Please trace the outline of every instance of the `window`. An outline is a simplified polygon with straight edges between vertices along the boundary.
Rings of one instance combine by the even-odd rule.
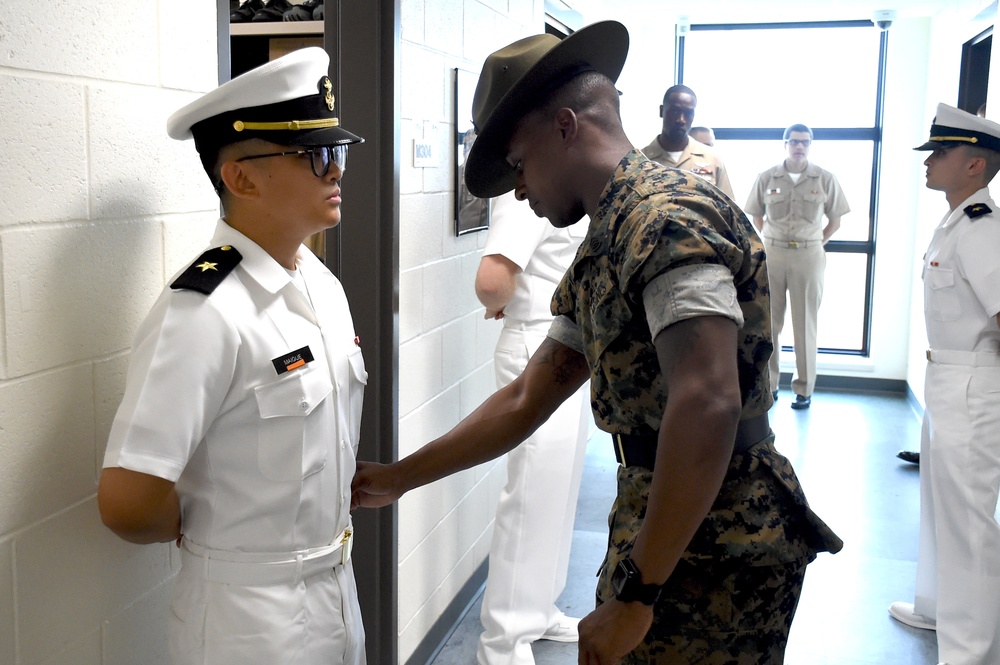
[[[808,125],[815,133],[808,160],[835,174],[852,209],[827,247],[828,256],[823,303],[819,315],[818,343],[821,353],[868,355],[870,310],[882,117],[882,99],[887,35],[866,20],[808,23],[725,25],[692,25],[687,35],[678,38],[678,81],[694,89],[698,97],[696,125],[711,124],[717,137],[716,147],[725,162],[738,204],[745,203],[758,173],[782,161],[786,157],[782,136],[785,127],[799,122]],[[782,334],[782,346],[790,349],[792,335],[789,312]]]

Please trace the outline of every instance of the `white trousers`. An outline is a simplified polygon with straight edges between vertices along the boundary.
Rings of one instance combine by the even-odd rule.
[[[351,561],[298,580],[294,583],[254,586],[223,583],[205,580],[198,565],[183,565],[174,583],[169,622],[172,665],[365,665],[364,633]]]
[[[498,501],[489,560],[489,569],[481,613],[483,631],[477,651],[479,665],[534,665],[531,646],[561,615],[554,603],[565,586],[589,421],[589,383],[568,400],[530,437],[507,455],[507,483]],[[505,386],[520,374],[530,357],[545,338],[545,330],[525,331],[513,321],[506,321],[495,351],[494,361],[498,388]]]
[[[811,396],[814,390],[816,379],[818,312],[822,301],[826,263],[826,251],[820,243],[805,247],[789,248],[765,241],[767,256],[767,267],[770,295],[772,338],[774,349],[769,366],[772,391],[777,390],[780,376],[779,360],[780,354],[779,337],[785,321],[786,308],[790,306],[796,370],[790,386],[796,395]]]
[[[921,515],[915,605],[915,611],[937,621],[938,660],[953,665],[997,665],[1000,661],[1000,527],[996,519],[1000,471],[1000,367],[973,367],[930,363],[926,371],[925,395],[926,407],[922,430],[920,471]]]

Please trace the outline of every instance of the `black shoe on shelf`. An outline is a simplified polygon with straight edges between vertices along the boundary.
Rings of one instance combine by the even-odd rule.
[[[318,7],[322,5],[322,0],[305,0],[304,2],[294,5],[282,15],[282,21],[307,21],[314,20],[314,10]]]
[[[250,22],[257,11],[263,8],[262,0],[246,0],[241,4],[237,3],[237,9],[232,9],[233,2],[231,2],[230,22],[235,23]]]
[[[896,457],[904,461],[914,464],[919,465],[920,461],[920,453],[917,451],[902,450],[897,453]]]
[[[811,397],[804,396],[800,395],[796,395],[795,401],[791,403],[791,408],[798,410],[808,409],[811,404]]]
[[[286,0],[268,0],[270,1],[255,13],[252,20],[254,22],[269,22],[282,21],[284,13],[291,9],[292,5]]]

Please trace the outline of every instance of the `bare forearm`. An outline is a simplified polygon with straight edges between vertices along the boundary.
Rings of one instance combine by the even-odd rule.
[[[104,469],[98,489],[98,505],[103,523],[117,535],[127,541],[140,544],[175,541],[181,536],[181,521],[180,502],[173,485],[168,481],[128,470],[115,467]]]
[[[431,442],[411,455],[396,463],[396,476],[401,484],[397,488],[401,493],[495,458],[514,448],[545,422],[560,404],[577,390],[590,375],[583,356],[548,338],[531,358],[524,372],[510,384],[493,395],[448,433]]]
[[[823,242],[824,244],[829,241],[832,236],[841,227],[841,221],[839,217],[837,218],[831,218],[823,230]]]
[[[655,342],[669,395],[661,421],[654,475],[649,494],[645,519],[633,547],[632,557],[641,572],[645,583],[662,583],[668,578],[717,497],[732,455],[742,405],[736,359],[737,327],[731,320],[720,317],[700,317],[676,323],[659,334]]]
[[[518,397],[505,389],[496,393],[448,433],[428,443],[417,451],[396,463],[398,470],[397,476],[405,483],[399,488],[402,493],[496,458],[511,450],[530,435],[544,420],[543,416],[520,405]]]
[[[762,232],[764,221],[763,217],[755,216],[753,218],[753,223],[758,232]]]
[[[654,480],[649,494],[646,516],[633,548],[632,557],[643,574],[645,583],[662,583],[668,578],[717,498],[731,458],[739,412],[725,405],[685,404],[678,398],[669,408],[665,416],[658,446]]]
[[[475,281],[475,289],[477,297],[487,310],[487,318],[492,318],[502,312],[513,297],[516,287],[516,275],[520,272],[520,268],[514,263],[502,255],[493,254],[482,257]]]

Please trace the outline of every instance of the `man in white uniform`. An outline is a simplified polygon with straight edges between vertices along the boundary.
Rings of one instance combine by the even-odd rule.
[[[578,640],[577,618],[568,617],[554,605],[565,585],[589,423],[588,383],[574,397],[567,400],[522,445],[507,453],[507,483],[498,501],[481,617],[483,628],[477,654],[479,665],[534,665],[531,643],[539,639],[569,642]],[[578,224],[560,230],[533,214],[527,204],[519,203],[512,192],[493,200],[493,212],[483,257],[476,278],[476,294],[486,308],[486,318],[502,319],[503,328],[495,350],[494,363],[498,390],[507,385],[523,372],[530,358],[545,339],[553,318],[550,309],[552,295],[573,259],[588,227]]]
[[[1000,526],[995,519],[1000,481],[1000,215],[987,187],[1000,168],[1000,125],[940,103],[930,134],[930,140],[916,149],[933,151],[925,161],[927,187],[945,193],[950,210],[936,229],[924,258],[923,272],[926,326],[928,341],[924,414],[920,456],[921,520],[915,603],[893,603],[888,610],[893,617],[910,626],[937,630],[938,659],[948,665],[994,665],[1000,662]]]
[[[824,246],[840,227],[841,217],[851,211],[835,175],[808,160],[813,133],[807,125],[797,124],[787,127],[783,135],[787,157],[783,162],[759,174],[744,209],[762,235],[767,253],[771,301],[771,326],[774,351],[770,359],[770,387],[776,399],[779,381],[780,334],[785,320],[786,305],[790,305],[796,369],[791,385],[796,397],[790,407],[799,410],[809,408],[816,380],[817,338],[818,315],[824,288],[826,257]]]
[[[674,85],[666,91],[659,112],[662,119],[662,131],[642,152],[650,159],[668,167],[681,169],[696,174],[716,186],[733,199],[733,192],[724,163],[713,147],[701,142],[690,135],[697,102],[697,98],[693,90],[683,85]]]
[[[346,166],[347,146],[363,140],[338,126],[325,51],[312,48],[298,51],[238,77],[176,112],[168,121],[168,135],[179,140],[193,137],[204,167],[220,195],[224,211],[209,249],[170,282],[135,335],[124,397],[112,427],[98,493],[102,521],[121,537],[134,543],[178,542],[182,565],[174,585],[169,622],[171,656],[174,664],[361,665],[365,662],[364,636],[351,560],[350,483],[354,473],[366,371],[342,285],[302,243],[309,236],[340,223],[340,181]]]

